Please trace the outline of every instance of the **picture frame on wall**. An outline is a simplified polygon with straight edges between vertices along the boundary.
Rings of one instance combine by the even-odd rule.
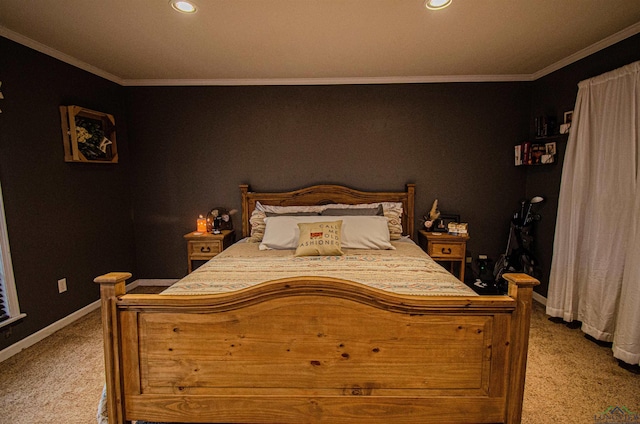
[[[116,136],[116,127],[113,115],[77,106],[60,106],[60,110],[65,162],[96,163],[118,163],[118,158]]]
[[[564,123],[560,125],[559,129],[559,133],[562,134],[568,134],[570,130],[572,122],[573,113],[573,109],[572,111],[568,111],[564,113]]]
[[[556,155],[557,151],[556,144],[556,142],[549,142],[545,144],[545,150],[547,155]]]
[[[572,120],[573,110],[572,111],[568,111],[564,113],[564,124],[571,124]]]

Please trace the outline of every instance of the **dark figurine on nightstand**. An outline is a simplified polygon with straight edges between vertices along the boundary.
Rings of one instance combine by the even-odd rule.
[[[230,210],[220,207],[216,207],[210,211],[207,215],[207,232],[214,234],[220,234],[222,230],[233,230],[232,216],[238,211],[234,209]]]

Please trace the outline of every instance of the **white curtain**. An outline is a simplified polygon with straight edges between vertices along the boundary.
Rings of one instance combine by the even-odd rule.
[[[631,364],[640,364],[640,223],[640,183],[639,176],[640,146],[640,61],[580,83],[566,152],[561,184],[546,314],[569,321],[582,320],[582,330],[596,339],[613,342],[614,357]]]

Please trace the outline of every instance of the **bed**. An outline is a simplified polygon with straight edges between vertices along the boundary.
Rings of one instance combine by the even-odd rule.
[[[375,284],[357,281],[361,274],[332,274],[324,269],[317,275],[279,265],[284,253],[266,250],[276,261],[263,280],[240,286],[233,284],[224,290],[209,291],[202,282],[223,272],[215,267],[227,257],[240,261],[228,267],[234,272],[248,264],[248,250],[256,250],[248,240],[233,253],[215,258],[184,279],[185,290],[171,288],[163,294],[125,294],[125,283],[132,274],[116,271],[96,278],[101,294],[109,423],[122,423],[136,420],[190,423],[519,423],[521,418],[533,287],[539,282],[524,274],[504,274],[509,284],[508,295],[479,296],[462,288],[429,292],[421,280],[430,259],[413,249],[415,185],[409,183],[403,192],[366,192],[335,185],[320,185],[287,192],[259,193],[242,184],[242,240],[251,239],[256,209],[262,206],[366,205],[386,202],[400,204],[401,236],[392,243],[400,255],[412,256],[411,269],[405,271],[418,279],[399,289],[385,286],[384,276]],[[369,262],[369,273],[377,274],[377,266],[395,269],[396,263],[381,252],[369,253],[347,249],[335,257],[294,257],[288,259],[330,263],[331,270],[352,268],[341,262]],[[458,279],[445,272],[441,280],[450,282]]]

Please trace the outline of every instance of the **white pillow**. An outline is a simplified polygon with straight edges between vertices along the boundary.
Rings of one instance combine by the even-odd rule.
[[[383,216],[342,216],[339,218],[343,221],[342,230],[342,247],[352,249],[395,250],[395,248],[391,243],[388,222],[387,218]]]
[[[391,243],[387,221],[386,217],[376,216],[339,216],[342,221],[342,248],[355,249],[372,249],[376,250],[389,249],[395,249]],[[279,216],[265,218],[266,226],[263,239],[259,246],[260,250],[279,249],[296,249],[298,245],[299,233],[298,223],[323,222],[335,221],[338,217],[334,216]]]

